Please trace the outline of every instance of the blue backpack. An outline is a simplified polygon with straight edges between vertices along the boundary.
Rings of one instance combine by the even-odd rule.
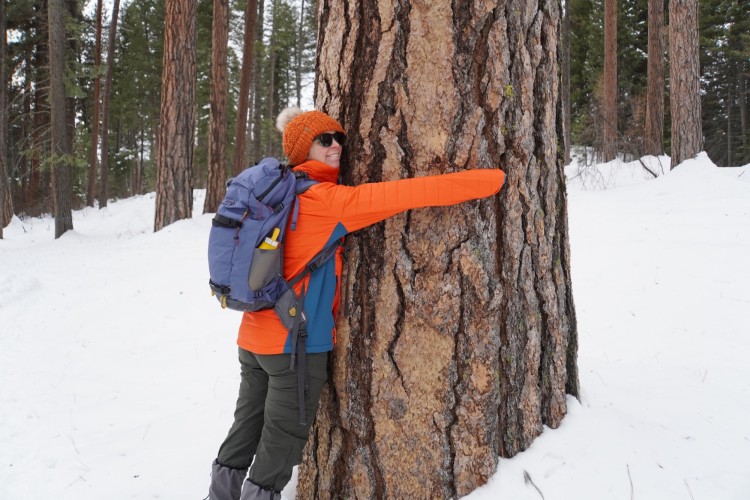
[[[209,236],[208,257],[210,278],[209,283],[212,292],[218,299],[222,307],[240,311],[255,311],[273,307],[286,327],[292,329],[298,305],[292,286],[335,254],[336,246],[325,249],[313,258],[304,271],[288,281],[283,276],[283,242],[289,219],[292,218],[290,229],[294,230],[299,206],[295,198],[316,183],[303,172],[294,172],[274,158],[265,158],[256,165],[247,169],[227,182],[227,190],[214,218]]]

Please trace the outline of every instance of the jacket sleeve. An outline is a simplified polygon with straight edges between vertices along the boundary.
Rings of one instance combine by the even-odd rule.
[[[381,221],[389,217],[406,210],[431,206],[446,206],[490,196],[500,191],[505,179],[505,173],[498,169],[477,169],[454,173],[384,182],[363,184],[355,187],[332,185],[326,190],[323,200],[349,233]]]

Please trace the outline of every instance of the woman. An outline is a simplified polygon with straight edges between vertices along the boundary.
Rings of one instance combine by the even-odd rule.
[[[241,381],[234,422],[213,464],[209,500],[228,500],[279,499],[281,491],[291,478],[292,470],[300,461],[327,374],[328,352],[334,348],[335,320],[338,310],[342,261],[340,247],[335,256],[295,286],[295,292],[304,294],[304,312],[307,319],[306,364],[308,387],[305,406],[306,424],[300,425],[296,370],[289,369],[293,349],[289,332],[272,309],[244,313],[238,336]],[[506,175],[499,169],[468,170],[463,172],[386,182],[365,184],[354,187],[338,185],[340,161],[346,138],[342,127],[335,119],[320,111],[303,112],[291,107],[279,115],[276,126],[283,132],[283,148],[293,170],[305,172],[317,182],[298,197],[299,210],[295,229],[288,228],[285,239],[283,275],[288,279],[298,274],[319,251],[338,243],[346,234],[381,221],[405,210],[430,206],[445,206],[492,195],[499,191]]]

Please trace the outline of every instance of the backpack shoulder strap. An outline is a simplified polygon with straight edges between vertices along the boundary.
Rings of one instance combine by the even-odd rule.
[[[303,270],[289,280],[291,288],[307,275],[310,274],[327,262],[331,258],[334,256],[338,248],[342,245],[341,240],[336,240],[334,243],[318,252],[309,262]]]
[[[307,172],[297,171],[293,171],[294,175],[296,179],[296,194],[298,195],[303,193],[309,189],[313,185],[319,182],[310,178]]]

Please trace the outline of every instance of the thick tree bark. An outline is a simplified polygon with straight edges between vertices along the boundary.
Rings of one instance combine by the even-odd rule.
[[[107,63],[102,100],[101,148],[99,203],[99,208],[107,207],[108,197],[109,146],[108,140],[109,132],[110,106],[112,90],[112,83],[115,48],[115,42],[120,0],[114,0],[112,11],[111,23],[109,28],[107,54]]]
[[[72,202],[71,153],[67,136],[66,118],[67,108],[64,87],[66,38],[64,21],[65,17],[63,0],[49,0],[48,7],[50,82],[51,147],[52,163],[52,179],[54,198],[55,230],[55,238],[58,238],[73,227],[71,203]]]
[[[203,213],[215,213],[225,193],[227,161],[227,129],[228,65],[227,61],[229,20],[229,0],[213,0],[212,50],[211,61],[211,85],[208,142],[208,174]],[[242,117],[237,116],[238,123]]]
[[[192,169],[195,111],[196,65],[197,0],[167,0],[165,7],[165,29],[160,120],[157,147],[157,173],[155,227],[157,231],[174,222],[192,216]]]
[[[617,0],[604,0],[605,9],[604,20],[604,88],[602,108],[603,122],[603,162],[611,161],[616,157],[617,151],[617,91],[618,87],[617,80]]]
[[[100,84],[101,80],[100,75],[102,24],[102,0],[97,0],[96,9],[96,21],[95,44],[94,62],[95,74],[94,79],[92,123],[91,146],[87,186],[86,204],[90,207],[94,207],[95,195],[96,174],[98,163],[98,147],[100,116]]]
[[[509,175],[500,196],[454,207],[425,209],[402,214],[347,237],[347,263],[342,288],[343,314],[339,317],[330,386],[324,393],[299,476],[298,498],[453,498],[467,494],[493,475],[499,455],[512,456],[528,447],[545,425],[556,429],[566,412],[566,394],[578,395],[576,320],[571,291],[566,200],[562,159],[558,137],[562,133],[558,55],[560,15],[558,1],[478,1],[460,10],[448,2],[320,1],[316,105],[344,123],[348,137],[343,177],[348,185],[476,168],[502,167]]]
[[[698,0],[669,0],[670,73],[671,141],[671,168],[675,167],[685,160],[693,157],[703,149],[701,113],[698,26]]]
[[[664,75],[664,0],[648,0],[648,47],[647,80],[646,118],[645,129],[645,154],[657,156],[664,153],[663,143],[664,125],[664,88],[665,84]]]
[[[234,175],[238,175],[246,165],[245,156],[248,116],[248,106],[250,94],[250,85],[253,77],[254,53],[254,42],[256,34],[257,0],[248,0],[245,13],[245,23],[243,45],[243,56],[240,83],[240,89],[235,131],[235,145],[232,171]]]

